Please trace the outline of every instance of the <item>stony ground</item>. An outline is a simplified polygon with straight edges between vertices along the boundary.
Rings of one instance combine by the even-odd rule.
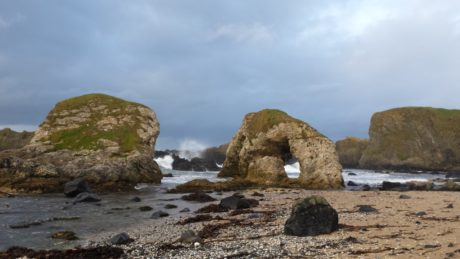
[[[460,192],[384,192],[380,191],[358,192],[336,191],[317,191],[274,189],[258,190],[264,197],[251,197],[254,190],[242,192],[245,196],[260,200],[260,205],[254,209],[237,212],[210,213],[214,220],[184,224],[176,224],[182,220],[197,216],[195,212],[154,220],[150,223],[130,227],[124,230],[135,240],[131,244],[119,246],[124,249],[127,258],[309,258],[386,258],[390,257],[405,258],[460,258]],[[283,227],[295,199],[305,197],[312,194],[324,196],[339,213],[340,229],[334,233],[312,237],[292,237],[283,234]],[[185,244],[177,241],[182,232],[191,229],[203,237],[203,245]],[[108,234],[92,237],[98,241],[91,245],[99,245],[110,238]],[[370,205],[378,211],[372,212],[360,212],[358,205]],[[409,196],[404,199],[399,198],[401,194]]]

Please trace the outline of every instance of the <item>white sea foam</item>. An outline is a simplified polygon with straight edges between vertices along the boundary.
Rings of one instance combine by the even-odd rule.
[[[182,141],[179,147],[179,157],[186,159],[190,161],[192,158],[197,157],[201,157],[202,153],[207,147],[208,146],[196,140],[190,139],[184,139],[186,140]]]
[[[163,157],[159,157],[154,159],[157,164],[161,167],[167,169],[172,169],[172,165],[174,161],[173,157],[171,155],[167,155]]]
[[[287,174],[291,174],[300,173],[300,166],[299,162],[297,162],[293,164],[288,164],[284,166],[285,170]]]

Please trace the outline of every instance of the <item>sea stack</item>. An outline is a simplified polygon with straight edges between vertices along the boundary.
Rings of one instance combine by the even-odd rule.
[[[255,113],[250,113],[246,115],[240,128],[230,143],[228,148],[225,162],[219,174],[220,177],[231,177],[245,179],[258,184],[275,185],[288,179],[284,169],[285,162],[293,158],[299,160],[301,172],[298,181],[304,188],[319,189],[335,189],[343,187],[343,180],[341,174],[341,168],[333,142],[303,121],[293,118],[283,111],[270,109],[266,109]]]
[[[21,148],[28,144],[35,133],[31,132],[26,132],[28,131],[18,132],[14,131],[8,128],[7,128],[0,130],[0,151],[10,149],[14,149]]]
[[[159,167],[153,160],[155,142],[159,134],[159,123],[154,112],[149,107],[103,94],[90,94],[68,99],[58,103],[49,113],[34,135],[30,143],[21,149],[0,152],[0,189],[7,190],[11,192],[59,192],[63,190],[63,183],[76,178],[84,178],[93,189],[110,191],[125,190],[131,188],[138,183],[160,183],[162,175]]]
[[[341,165],[346,168],[359,168],[359,163],[363,153],[369,144],[369,140],[365,139],[362,139],[354,137],[347,137],[346,139],[340,140],[336,142],[336,148],[339,158]]]
[[[360,161],[360,166],[365,168],[378,169],[382,168],[389,169],[408,169],[431,170],[449,170],[456,171],[460,170],[460,110],[453,110],[424,107],[403,107],[376,113],[372,116],[369,132],[370,142]]]

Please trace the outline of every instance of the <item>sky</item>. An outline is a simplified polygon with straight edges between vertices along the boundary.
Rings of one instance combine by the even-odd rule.
[[[281,109],[306,122],[333,140],[348,136],[367,137],[370,118],[374,112],[402,106],[427,106],[460,109],[460,1],[404,0],[372,1],[318,1],[294,0],[282,1],[262,0],[240,1],[214,0],[42,0],[0,0],[0,127],[11,127],[17,130],[34,130],[56,103],[63,99],[89,93],[104,93],[145,104],[155,111],[162,125],[156,149],[175,148],[188,144],[210,146],[228,142],[238,129],[245,114],[267,108]]]

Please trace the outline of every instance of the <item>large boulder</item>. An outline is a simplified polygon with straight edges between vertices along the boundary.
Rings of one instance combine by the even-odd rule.
[[[376,113],[372,116],[369,132],[370,142],[368,147],[363,154],[360,161],[360,166],[366,168],[379,169],[383,168],[387,169],[410,169],[433,170],[452,170],[456,171],[460,170],[460,110],[452,110],[423,107],[404,107]]]
[[[320,196],[310,196],[295,203],[292,209],[290,217],[287,220],[284,227],[284,233],[288,235],[301,236],[312,236],[330,233],[338,229],[338,214],[335,209],[330,206],[326,199]]]
[[[359,162],[361,158],[363,153],[369,144],[369,140],[365,139],[362,139],[354,137],[347,137],[346,139],[340,140],[336,142],[336,150],[339,157],[339,160],[342,166],[346,168],[359,168]]]
[[[225,162],[219,174],[220,177],[230,177],[246,179],[259,184],[274,185],[288,179],[284,169],[285,162],[295,157],[300,163],[300,175],[298,181],[303,187],[315,189],[342,188],[343,184],[341,169],[335,149],[334,143],[304,122],[290,116],[283,111],[268,109],[246,115],[241,127],[233,138],[229,145]]]
[[[152,160],[154,152],[154,146],[159,133],[159,124],[153,111],[146,106],[101,94],[89,94],[65,100],[57,104],[49,113],[46,119],[35,133],[29,145],[17,150],[7,150],[0,153],[0,189],[7,190],[11,192],[59,192],[63,191],[64,183],[77,178],[85,179],[94,189],[112,191],[129,189],[138,183],[159,183],[162,175],[158,165]]]
[[[14,149],[21,148],[28,144],[32,138],[34,134],[33,132],[26,132],[28,131],[18,132],[14,131],[8,128],[7,128],[0,130],[0,151],[10,149]]]

